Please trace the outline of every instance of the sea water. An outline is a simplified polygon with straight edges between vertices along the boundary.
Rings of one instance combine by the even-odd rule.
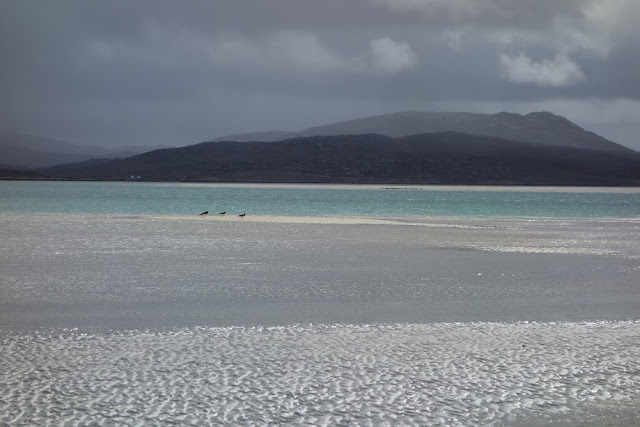
[[[80,424],[387,425],[528,425],[548,422],[629,425],[639,424],[640,374],[640,222],[637,212],[638,194],[634,189],[436,188],[196,185],[186,184],[0,182],[0,373],[0,425]],[[546,210],[523,207],[536,205],[547,199]],[[522,204],[514,214],[509,203]],[[443,208],[441,215],[424,211]]]
[[[292,184],[288,185],[156,183],[116,182],[54,182],[0,181],[0,212],[33,213],[93,213],[193,214],[208,210],[212,213],[226,212],[238,214],[243,213],[259,215],[408,216],[500,216],[567,217],[640,217],[640,188],[548,187],[433,186],[337,185]]]

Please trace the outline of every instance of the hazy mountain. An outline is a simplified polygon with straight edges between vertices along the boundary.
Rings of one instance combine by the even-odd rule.
[[[111,158],[126,157],[159,148],[167,148],[159,146],[118,147],[114,148],[105,148],[75,144],[61,140],[6,131],[0,131],[0,167],[8,169],[26,169],[47,167],[60,164],[65,164],[97,158]]]
[[[118,147],[114,147],[108,150],[106,158],[124,158],[147,152],[154,151],[159,149],[176,148],[164,145],[154,145],[152,146],[138,146]]]
[[[0,131],[0,167],[7,168],[24,169],[51,166],[57,164],[81,161],[93,157],[105,155],[107,151],[94,147],[86,147],[55,139],[35,136],[6,131]]]
[[[625,152],[634,152],[629,149],[583,129],[563,117],[546,112],[540,112],[523,115],[508,113],[488,114],[426,112],[408,111],[357,119],[309,128],[301,132],[273,131],[229,135],[212,141],[279,141],[292,138],[325,135],[349,135],[374,133],[394,137],[449,131],[454,131],[509,139],[517,141],[589,149]],[[80,145],[54,139],[21,134],[12,132],[0,131],[0,167],[8,169],[30,169],[77,162],[99,158],[122,158],[166,147],[154,146],[119,147],[114,148],[96,147]]]
[[[117,155],[112,151],[90,147],[82,147],[60,141],[7,133],[0,134],[0,166],[16,169],[16,165],[55,164],[84,161],[40,170],[43,175],[72,179],[125,180],[132,178],[153,181],[335,182],[387,182],[473,184],[488,183],[517,184],[640,185],[640,154],[585,130],[564,118],[547,112],[524,114],[500,113],[492,115],[465,113],[402,112],[341,122],[312,128],[296,133],[277,131],[235,135],[241,141],[227,141],[230,137],[180,148],[156,150],[116,160],[105,159]],[[294,135],[295,137],[273,142],[254,141],[258,139],[272,140]],[[145,150],[153,147],[137,147]]]
[[[254,141],[263,141],[267,142],[278,141],[290,138],[296,136],[296,132],[283,131],[273,130],[274,131],[269,131],[249,133],[233,134],[211,140],[210,142],[229,141],[245,142]]]
[[[0,169],[0,179],[5,180],[50,180],[52,177],[29,171],[8,169]]]
[[[323,135],[338,135],[374,133],[394,137],[437,132],[452,131],[510,139],[518,141],[590,149],[622,151],[633,151],[628,148],[585,130],[563,117],[547,112],[536,112],[524,115],[503,112],[495,114],[488,114],[408,111],[350,120],[314,127],[295,133],[289,133],[278,131],[262,134],[258,133],[238,135],[241,139],[231,136],[215,139],[219,141],[225,140],[240,141],[273,141],[287,138]]]
[[[132,176],[147,181],[320,182],[458,184],[618,185],[640,185],[640,154],[632,151],[581,149],[516,141],[493,137],[451,132],[442,132],[394,138],[374,134],[306,137],[276,142],[208,142],[180,148],[158,150],[124,159],[105,161],[99,164],[65,165],[42,170],[43,174],[70,179],[127,180]]]

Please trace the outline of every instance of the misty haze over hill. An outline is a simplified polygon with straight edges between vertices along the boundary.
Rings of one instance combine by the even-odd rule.
[[[107,148],[77,144],[52,138],[30,135],[14,132],[0,130],[0,168],[9,169],[27,169],[48,167],[56,165],[78,162],[99,158],[122,158],[161,148],[168,148],[161,146],[113,147]]]

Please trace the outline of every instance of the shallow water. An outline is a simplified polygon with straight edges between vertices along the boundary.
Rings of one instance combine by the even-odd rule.
[[[4,283],[0,290],[0,326],[108,327],[115,328],[288,324],[310,322],[332,323],[557,320],[619,320],[637,317],[640,304],[640,220],[562,220],[398,218],[386,221],[349,218],[308,219],[289,217],[214,218],[157,216],[35,215],[3,215],[0,233],[0,266]]]
[[[570,187],[430,186],[313,185],[237,184],[142,183],[138,182],[40,182],[0,181],[0,213],[123,214],[196,214],[207,210],[216,214],[223,211],[233,214],[270,215],[349,216],[492,216],[565,217],[640,217],[640,188]]]
[[[305,425],[367,424],[378,425],[583,425],[639,425],[640,357],[640,218],[551,218],[332,216],[211,216],[0,213],[0,390],[0,425],[78,424]]]

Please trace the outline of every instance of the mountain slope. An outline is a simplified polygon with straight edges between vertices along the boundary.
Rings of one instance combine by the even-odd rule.
[[[96,158],[107,158],[125,157],[163,147],[152,147],[148,146],[107,148],[79,145],[56,139],[30,135],[7,131],[0,131],[0,167],[10,169],[23,169],[40,168],[83,161]]]
[[[518,141],[579,148],[618,151],[633,151],[629,149],[583,129],[565,118],[548,112],[536,112],[525,115],[504,112],[491,115],[485,114],[407,111],[341,122],[307,129],[296,136],[330,135],[368,133],[376,133],[395,137],[426,133],[453,131],[510,139]]]
[[[42,173],[56,177],[71,179],[125,180],[133,176],[150,181],[310,182],[461,184],[616,185],[640,185],[640,156],[636,153],[582,149],[522,142],[492,137],[449,132],[393,138],[377,134],[357,135],[323,136],[296,138],[278,142],[208,142],[182,148],[158,150],[124,159],[106,161],[100,164],[84,165],[66,165],[42,170]]]
[[[536,112],[525,115],[505,112],[494,114],[407,111],[362,118],[313,127],[296,133],[279,131],[233,135],[216,139],[213,141],[275,141],[299,137],[306,137],[322,135],[340,135],[372,133],[394,137],[406,136],[424,133],[432,133],[452,131],[510,139],[518,141],[588,149],[631,152],[632,150],[585,130],[563,117],[547,112]]]
[[[261,141],[266,142],[281,141],[279,140],[289,139],[296,136],[297,132],[281,131],[274,130],[272,131],[268,131],[248,133],[233,134],[211,140],[207,142],[235,141],[240,142]]]

